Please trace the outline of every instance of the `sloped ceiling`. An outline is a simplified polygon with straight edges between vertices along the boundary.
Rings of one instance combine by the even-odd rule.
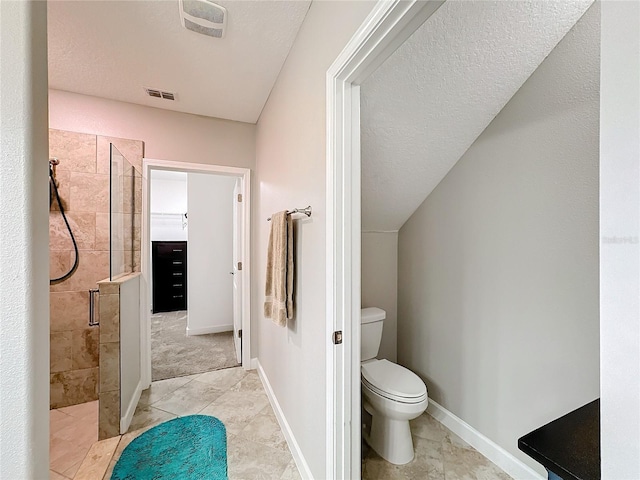
[[[403,225],[528,78],[591,5],[593,1],[467,1],[448,0],[377,70],[361,86],[362,165],[362,230],[367,231],[396,231]]]
[[[216,2],[228,9],[226,38],[216,39],[186,30],[181,26],[177,0],[105,1],[69,1],[49,0],[48,5],[49,80],[51,88],[178,111],[252,123],[256,122],[310,5],[310,0],[290,1],[253,1],[221,0]],[[143,86],[176,93],[176,101],[153,98],[146,95]]]

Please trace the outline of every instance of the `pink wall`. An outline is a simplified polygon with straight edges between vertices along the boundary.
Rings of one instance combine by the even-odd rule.
[[[145,158],[212,164],[249,168],[255,168],[255,125],[177,112],[56,90],[49,90],[49,126],[54,129],[141,140],[145,143]]]

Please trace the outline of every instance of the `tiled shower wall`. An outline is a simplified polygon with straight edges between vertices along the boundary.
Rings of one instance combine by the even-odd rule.
[[[140,273],[131,273],[111,282],[102,280],[99,284],[101,329],[100,336],[100,362],[98,438],[101,440],[120,435],[121,419],[129,410],[132,414],[136,406],[133,402],[137,400],[135,392],[140,379],[140,318],[139,311],[140,289]],[[124,364],[126,368],[120,369]]]
[[[51,341],[50,364],[50,407],[57,408],[98,399],[99,371],[99,327],[89,327],[89,289],[97,288],[97,282],[109,278],[109,145],[111,141],[135,167],[141,170],[144,144],[140,141],[112,138],[50,129],[50,157],[57,157],[60,162],[56,170],[60,196],[79,249],[79,265],[74,274],[63,282],[50,286],[50,329]],[[73,264],[74,258],[73,246],[56,202],[50,210],[50,277],[54,278],[66,273]],[[139,271],[140,259],[139,224],[140,211],[136,203],[137,229],[133,237],[138,239],[133,254],[133,270]],[[141,199],[141,191],[136,193]]]

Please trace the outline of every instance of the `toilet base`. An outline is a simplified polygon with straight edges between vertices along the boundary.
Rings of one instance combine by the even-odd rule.
[[[414,451],[409,421],[407,420],[395,420],[375,413],[370,405],[365,405],[365,409],[372,414],[372,418],[371,429],[365,440],[377,454],[390,463],[398,465],[402,465],[411,462],[414,457]]]

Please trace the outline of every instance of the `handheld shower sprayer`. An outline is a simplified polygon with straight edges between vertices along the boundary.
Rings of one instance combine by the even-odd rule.
[[[60,213],[65,223],[75,251],[75,257],[74,264],[67,273],[57,278],[50,279],[50,284],[60,283],[70,277],[74,273],[78,266],[79,262],[79,253],[77,244],[62,204],[58,190],[58,185],[56,179],[56,168],[60,162],[58,158],[54,157],[49,160],[49,177],[50,199],[50,209],[55,199],[57,201]]]
[[[54,190],[52,186],[53,185],[57,187],[58,186],[56,178],[56,168],[60,162],[57,157],[53,157],[49,159],[49,166],[50,188],[50,209],[55,199],[55,194]]]
[[[56,157],[52,157],[49,161],[50,170],[52,171],[54,177],[55,177],[57,164],[58,166],[60,162],[58,158]]]

